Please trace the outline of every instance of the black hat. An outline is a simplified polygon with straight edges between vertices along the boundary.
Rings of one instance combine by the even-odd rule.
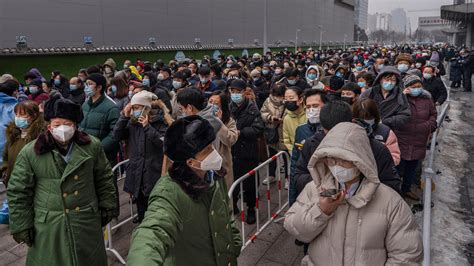
[[[93,73],[88,76],[86,80],[90,80],[96,83],[97,86],[102,85],[102,91],[104,91],[106,90],[106,86],[107,82],[104,76],[100,74],[96,73]]]
[[[68,99],[63,98],[60,93],[56,92],[50,96],[49,100],[45,102],[44,109],[44,118],[47,122],[54,118],[61,118],[71,120],[77,124],[81,122],[83,118],[83,114],[82,111],[81,106]]]
[[[164,66],[159,70],[162,71],[167,72],[171,77],[172,72],[170,68],[168,66]]]
[[[210,74],[211,70],[210,68],[206,66],[207,67],[201,67],[198,72],[199,76],[200,75],[206,76]]]
[[[243,80],[239,79],[235,79],[233,80],[232,80],[229,86],[230,89],[233,88],[241,90],[245,90],[247,86],[247,85]]]
[[[173,161],[178,162],[182,162],[193,157],[214,141],[216,136],[214,129],[208,121],[197,115],[193,115],[176,120],[167,130],[165,134],[164,151],[167,156]]]

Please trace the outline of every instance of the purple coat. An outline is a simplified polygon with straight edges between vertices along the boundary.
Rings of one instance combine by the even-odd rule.
[[[401,153],[401,159],[406,160],[421,160],[425,158],[428,140],[432,132],[436,131],[437,125],[437,114],[436,109],[428,91],[423,91],[423,93],[417,97],[407,96],[411,111],[411,117],[409,122],[402,127],[393,130],[398,138],[398,143]]]

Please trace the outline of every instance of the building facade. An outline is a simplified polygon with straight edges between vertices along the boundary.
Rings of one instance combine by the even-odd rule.
[[[390,26],[390,30],[401,33],[405,33],[405,35],[408,31],[408,18],[406,13],[404,9],[400,8],[395,8],[397,9],[392,10],[390,14],[391,16],[391,21],[389,22]]]
[[[382,30],[386,31],[391,30],[390,24],[392,19],[390,14],[386,13],[378,13],[369,15],[369,23],[368,28],[369,26],[369,32],[373,32],[378,30]]]
[[[237,1],[231,0],[134,0],[83,0],[49,1],[23,0],[21,1],[0,1],[0,47],[15,47],[17,36],[25,36],[29,47],[59,47],[82,46],[86,36],[96,46],[127,45],[148,45],[150,38],[154,38],[157,45],[176,44],[194,44],[196,38],[200,39],[202,44],[227,44],[229,39],[233,39],[235,44],[253,44],[256,39],[261,44],[263,40],[263,23],[264,1],[246,0]],[[355,0],[299,0],[295,1],[281,0],[268,0],[267,17],[268,24],[267,35],[269,44],[280,42],[284,45],[295,40],[297,29],[301,30],[298,34],[299,44],[319,42],[320,25],[324,32],[323,41],[343,42],[345,35],[347,40],[352,40],[354,35],[354,14]]]
[[[360,28],[366,30],[368,30],[368,0],[356,0],[355,5],[355,12],[354,16],[355,18],[355,24]]]
[[[431,16],[427,17],[419,17],[418,22],[418,29],[427,31],[442,30],[449,30],[450,26],[449,21],[443,19],[442,20],[440,16]]]

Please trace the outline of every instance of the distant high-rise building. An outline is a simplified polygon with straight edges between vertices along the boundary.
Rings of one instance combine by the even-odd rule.
[[[408,33],[407,27],[408,21],[408,17],[404,9],[400,8],[399,8],[392,10],[390,14],[391,16],[390,29],[396,32],[404,33]]]
[[[366,30],[368,29],[368,1],[370,0],[356,0],[355,3],[355,14],[354,12],[355,24],[360,28]]]
[[[368,26],[369,32],[371,32],[379,30],[383,30],[387,31],[392,29],[391,28],[390,24],[392,19],[390,14],[386,13],[377,13],[375,14],[370,14],[368,17]]]

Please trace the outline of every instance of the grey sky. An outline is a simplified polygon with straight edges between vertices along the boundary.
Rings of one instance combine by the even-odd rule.
[[[453,0],[369,0],[369,14],[375,14],[376,12],[383,13],[388,13],[392,10],[396,8],[403,8],[407,13],[409,17],[411,22],[412,30],[416,30],[418,23],[418,17],[425,16],[440,16],[440,12],[439,9],[441,5],[446,5],[453,4]],[[438,11],[432,11],[432,9],[438,9]],[[422,10],[431,10],[429,11],[420,11]],[[410,11],[418,11],[416,12],[408,12]]]

